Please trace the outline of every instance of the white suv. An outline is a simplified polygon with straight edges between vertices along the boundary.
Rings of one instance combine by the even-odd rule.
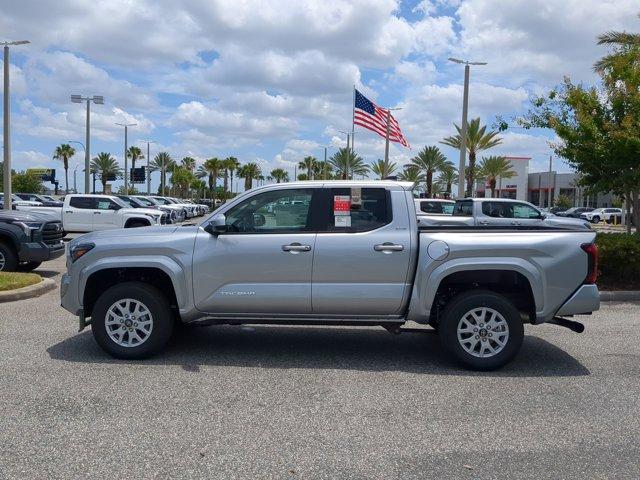
[[[598,223],[602,220],[608,223],[612,222],[613,217],[622,217],[622,209],[618,208],[601,208],[587,212],[581,214],[580,217],[589,221],[593,223]]]

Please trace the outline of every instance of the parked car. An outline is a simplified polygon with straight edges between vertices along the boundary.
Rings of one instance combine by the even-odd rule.
[[[150,203],[155,206],[160,207],[166,208],[176,213],[176,221],[181,222],[185,220],[187,213],[185,208],[164,200],[161,201],[152,196],[134,196],[132,197],[144,203]]]
[[[560,212],[563,212],[567,210],[567,208],[566,207],[562,207],[556,206],[549,209],[549,212],[555,215],[559,215]]]
[[[398,334],[407,320],[434,326],[445,350],[466,367],[483,370],[499,368],[513,358],[521,347],[524,334],[523,324],[555,323],[579,331],[582,325],[563,317],[593,312],[599,308],[595,233],[588,230],[556,230],[532,227],[524,233],[510,226],[418,228],[411,183],[390,181],[327,181],[274,184],[249,190],[220,207],[216,213],[193,225],[92,233],[73,240],[69,246],[68,271],[61,277],[61,305],[79,318],[80,330],[90,323],[95,340],[106,351],[118,358],[139,359],[159,352],[171,337],[175,320],[189,325],[266,323],[340,325],[378,325]]]
[[[444,199],[432,199],[414,198],[417,214],[446,215],[452,215],[455,204],[456,201]]]
[[[580,214],[580,218],[587,220],[593,223],[598,223],[602,220],[608,223],[612,222],[615,216],[620,222],[622,218],[622,209],[618,208],[601,208]]]
[[[63,201],[56,200],[49,196],[31,193],[16,193],[15,195],[21,199],[29,201],[38,202],[46,207],[63,207]]]
[[[1,210],[0,215],[0,271],[31,271],[40,266],[42,262],[54,259],[64,254],[65,248],[63,241],[64,232],[60,222],[39,215],[10,210]]]
[[[561,212],[557,213],[556,215],[558,216],[565,217],[580,218],[581,214],[584,213],[589,212],[594,210],[593,208],[587,207],[573,207]]]
[[[164,223],[168,224],[175,223],[177,218],[177,214],[175,210],[169,208],[164,206],[157,205],[151,202],[143,197],[139,198],[133,196],[117,195],[120,200],[125,203],[126,206],[130,208],[137,208],[158,210],[159,211],[166,214],[165,221]]]
[[[419,215],[418,220],[421,226],[459,226],[463,225],[472,226],[509,226],[525,228],[532,227],[581,229],[591,229],[590,223],[586,221],[572,218],[562,218],[549,213],[542,212],[533,205],[527,202],[502,198],[469,198],[456,201],[452,216],[434,215]]]
[[[66,231],[71,232],[90,232],[98,230],[106,230],[150,226],[154,225],[159,226],[166,223],[166,214],[154,209],[146,209],[130,208],[123,202],[115,196],[92,194],[71,194],[65,196],[64,205],[62,209],[62,222]]]
[[[196,216],[196,209],[194,205],[190,205],[181,203],[169,197],[155,196],[150,197],[158,203],[158,204],[167,206],[171,205],[175,205],[175,206],[180,208],[184,211],[186,219],[192,218]]]

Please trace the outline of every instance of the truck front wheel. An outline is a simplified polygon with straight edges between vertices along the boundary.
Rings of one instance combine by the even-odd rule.
[[[513,304],[505,297],[490,291],[478,290],[457,295],[446,307],[439,325],[439,337],[442,345],[457,362],[470,369],[487,371],[500,368],[514,358],[523,343],[524,329],[520,314]]]
[[[16,253],[13,247],[6,243],[0,241],[0,271],[15,271],[17,267],[18,263],[18,258]]]
[[[92,332],[97,343],[108,353],[117,358],[130,359],[140,359],[149,357],[160,351],[166,344],[171,336],[173,329],[173,316],[167,299],[158,289],[151,285],[140,282],[125,282],[109,288],[99,297],[94,306],[91,317]]]

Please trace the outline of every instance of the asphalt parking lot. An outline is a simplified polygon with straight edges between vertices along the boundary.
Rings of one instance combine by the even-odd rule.
[[[39,298],[0,305],[0,478],[360,478],[364,479],[487,478],[640,478],[640,304],[609,304],[586,320],[586,332],[579,335],[553,325],[527,327],[523,349],[515,362],[499,372],[485,374],[462,371],[443,359],[434,334],[391,335],[379,328],[243,327],[206,327],[180,332],[163,355],[144,362],[117,361],[105,355],[96,345],[89,330],[76,334],[77,320],[60,308],[57,289]],[[41,267],[40,274],[59,279],[63,258]]]

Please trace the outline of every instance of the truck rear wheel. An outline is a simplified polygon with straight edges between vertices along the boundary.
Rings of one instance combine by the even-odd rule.
[[[167,298],[154,286],[140,282],[126,282],[107,289],[98,299],[94,306],[91,317],[92,332],[97,343],[108,353],[116,358],[131,359],[143,359],[158,353],[166,344],[170,338],[173,330],[173,318]]]
[[[18,264],[18,260],[17,255],[13,247],[4,242],[0,242],[0,271],[16,271]]]
[[[469,369],[486,371],[500,368],[514,358],[521,346],[524,336],[524,328],[520,314],[513,304],[505,297],[490,291],[478,290],[457,295],[447,306],[439,323],[439,337],[442,345],[458,363]]]

